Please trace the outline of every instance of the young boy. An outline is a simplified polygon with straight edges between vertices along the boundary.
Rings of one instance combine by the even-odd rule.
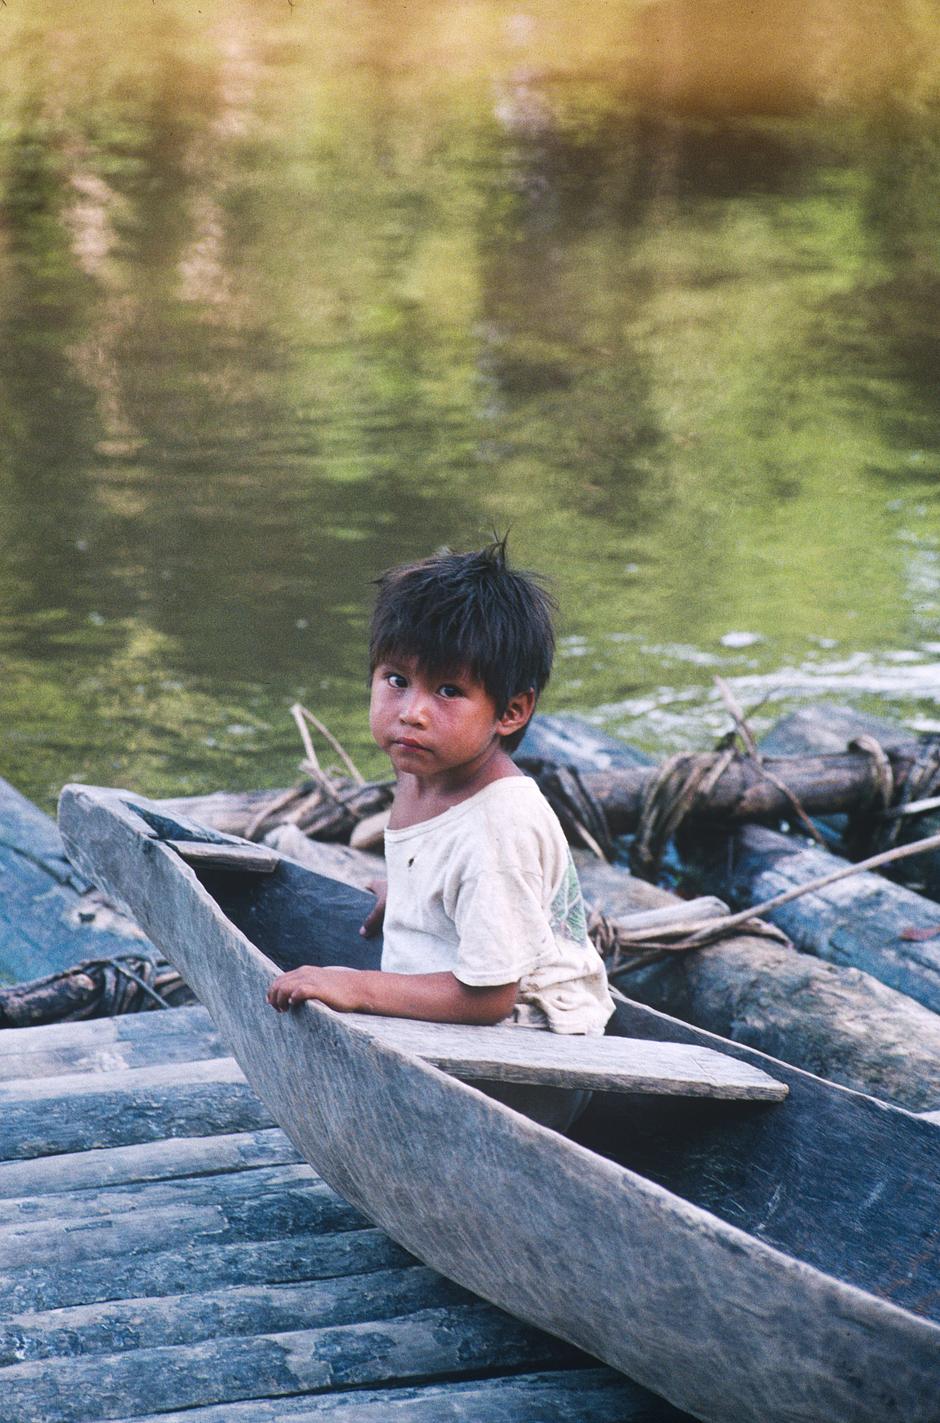
[[[361,933],[376,933],[384,915],[382,970],[300,967],[274,980],[268,999],[280,1011],[306,999],[316,999],[335,1009],[467,1024],[515,1023],[565,1033],[601,1033],[613,1009],[602,961],[587,937],[583,903],[573,862],[559,822],[536,785],[516,767],[509,754],[520,742],[551,669],[554,646],[551,599],[533,576],[507,567],[504,539],[474,553],[446,552],[382,575],[372,623],[370,725],[373,736],[392,761],[397,781],[386,839],[387,903],[382,889]]]

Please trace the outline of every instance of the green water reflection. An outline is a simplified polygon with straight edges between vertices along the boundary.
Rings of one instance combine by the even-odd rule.
[[[623,0],[618,4],[324,4],[172,0],[81,9],[52,0],[41,11],[11,0],[0,12],[0,772],[46,805],[69,777],[167,791],[289,781],[299,754],[287,707],[300,696],[376,771],[364,717],[363,646],[371,578],[388,563],[511,525],[518,559],[551,572],[563,609],[563,646],[549,705],[586,710],[649,748],[706,743],[723,722],[711,678],[724,672],[765,721],[802,699],[829,696],[892,709],[920,727],[940,723],[940,335],[939,19],[934,5],[812,4]]]

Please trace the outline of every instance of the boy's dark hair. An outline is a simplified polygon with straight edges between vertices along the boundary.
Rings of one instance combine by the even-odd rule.
[[[556,604],[535,573],[508,568],[505,536],[476,551],[457,554],[446,548],[417,563],[393,567],[375,581],[379,589],[371,623],[370,670],[396,657],[412,657],[423,670],[444,675],[465,671],[482,684],[501,716],[513,695],[533,689],[537,698],[549,679],[555,647],[553,616]],[[513,751],[523,738],[525,728],[502,740],[506,750]]]

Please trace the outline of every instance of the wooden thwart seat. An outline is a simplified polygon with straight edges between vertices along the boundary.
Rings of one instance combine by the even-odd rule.
[[[485,1027],[443,1024],[359,1014],[344,1014],[344,1019],[383,1043],[426,1060],[454,1076],[471,1081],[476,1079],[606,1091],[780,1102],[789,1089],[763,1071],[733,1057],[700,1046],[612,1036],[606,1037],[565,1035],[514,1027]]]

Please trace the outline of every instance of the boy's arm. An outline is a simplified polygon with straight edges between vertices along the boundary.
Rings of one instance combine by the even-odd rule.
[[[493,1025],[505,1018],[515,1006],[518,982],[482,987],[471,987],[460,982],[452,973],[406,974],[335,967],[304,966],[281,975],[272,982],[268,991],[268,1002],[280,1012],[308,999],[315,999],[339,1011],[351,1011],[440,1022]]]

